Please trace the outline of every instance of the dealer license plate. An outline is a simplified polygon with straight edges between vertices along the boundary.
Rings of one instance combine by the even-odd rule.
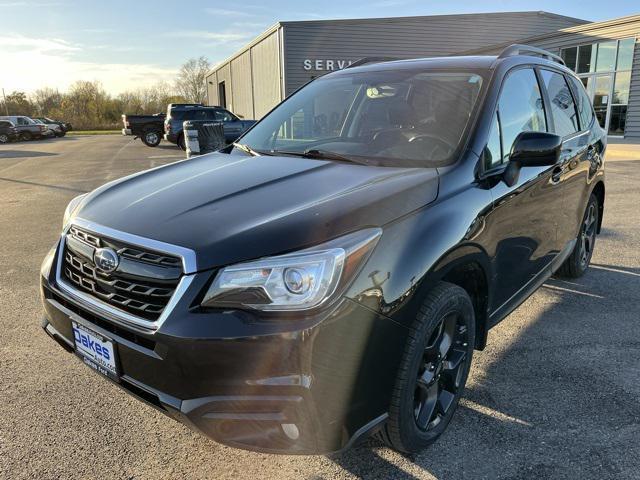
[[[118,376],[114,344],[112,341],[82,325],[72,321],[72,323],[76,353],[82,358],[85,363],[99,372],[117,381]]]

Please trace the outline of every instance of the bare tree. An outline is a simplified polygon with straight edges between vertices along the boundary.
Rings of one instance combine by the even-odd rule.
[[[207,93],[206,80],[206,76],[211,67],[210,63],[206,57],[202,56],[197,59],[193,58],[184,63],[177,74],[176,85],[176,89],[179,94],[190,102],[199,103],[204,103]]]

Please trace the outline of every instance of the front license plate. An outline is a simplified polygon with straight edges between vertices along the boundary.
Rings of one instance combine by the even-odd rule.
[[[116,365],[115,350],[113,342],[101,335],[75,322],[72,322],[73,333],[76,352],[83,360],[88,365],[104,375],[109,377],[114,380],[118,380],[118,374]]]

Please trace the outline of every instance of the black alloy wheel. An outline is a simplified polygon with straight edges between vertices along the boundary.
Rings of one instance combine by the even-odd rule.
[[[392,395],[388,420],[378,433],[379,438],[396,450],[406,453],[416,453],[435,442],[445,430],[453,415],[464,390],[470,367],[475,343],[475,315],[472,302],[467,292],[459,286],[445,282],[439,282],[425,296],[416,318],[411,326]]]
[[[580,238],[580,264],[582,268],[586,269],[593,254],[595,242],[597,226],[597,203],[590,202],[587,208],[581,229]]]
[[[466,325],[456,313],[449,313],[440,323],[432,335],[424,351],[422,364],[417,376],[414,403],[414,413],[419,430],[425,431],[435,428],[448,413],[461,386],[467,352],[468,338],[468,330]]]
[[[568,278],[577,278],[582,276],[587,270],[594,252],[595,245],[599,222],[600,211],[598,199],[593,193],[589,199],[583,218],[573,251],[570,255],[556,272],[558,276]]]

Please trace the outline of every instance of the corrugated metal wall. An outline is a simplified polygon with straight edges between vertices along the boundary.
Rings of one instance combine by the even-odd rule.
[[[237,114],[249,119],[254,118],[259,119],[282,99],[279,29],[275,29],[271,33],[260,39],[235,56],[229,61],[221,65],[207,77],[208,87],[208,105],[220,105],[218,95],[218,83],[225,80],[227,103],[227,108]]]
[[[259,119],[282,100],[281,87],[281,64],[279,40],[279,32],[276,31],[254,46],[252,48],[253,82],[253,88],[255,112],[255,118]]]
[[[636,37],[636,41],[632,71],[630,89],[629,104],[626,123],[625,137],[640,139],[640,46],[638,40],[639,37]],[[637,32],[640,36],[640,27]]]
[[[286,94],[290,93],[313,77],[323,73],[303,69],[304,59],[355,60],[367,56],[389,56],[403,58],[445,55],[533,35],[537,35],[584,23],[579,20],[541,12],[523,12],[519,13],[501,13],[372,19],[333,21],[283,22],[284,34]]]
[[[253,92],[251,66],[251,51],[247,51],[231,61],[230,67],[232,74],[232,81],[230,86],[233,93],[233,103],[228,105],[229,109],[245,118],[250,119],[254,117],[253,100]],[[229,91],[229,85],[226,90]]]

